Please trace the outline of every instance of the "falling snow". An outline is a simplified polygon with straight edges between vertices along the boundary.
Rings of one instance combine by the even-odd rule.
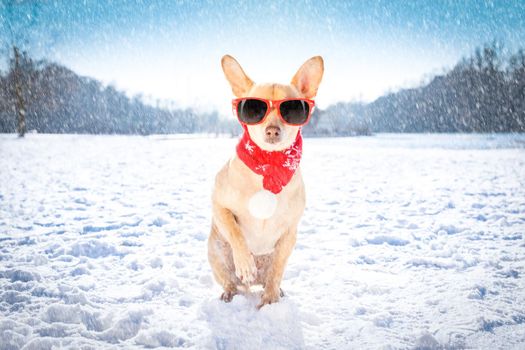
[[[259,2],[254,0],[223,2],[145,0],[83,1],[0,1],[0,350],[25,349],[183,348],[196,349],[523,349],[525,345],[525,43],[525,1],[422,2],[340,1]],[[286,269],[282,285],[286,297],[257,311],[261,290],[237,296],[228,305],[218,300],[221,290],[212,277],[206,251],[211,212],[210,194],[215,173],[235,152],[236,137],[243,131],[231,114],[231,91],[219,66],[223,54],[234,54],[254,81],[288,83],[300,64],[310,57],[322,54],[326,70],[310,123],[304,127],[304,154],[301,165],[307,193],[307,206],[299,228],[297,244]],[[284,165],[294,170],[299,163],[292,161]]]

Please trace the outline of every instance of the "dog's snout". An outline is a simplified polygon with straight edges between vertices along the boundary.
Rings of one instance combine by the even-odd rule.
[[[265,130],[267,138],[268,137],[277,137],[279,136],[281,131],[279,127],[275,126],[267,126]]]
[[[265,128],[265,141],[272,144],[277,143],[281,141],[281,130],[278,126],[270,125]]]

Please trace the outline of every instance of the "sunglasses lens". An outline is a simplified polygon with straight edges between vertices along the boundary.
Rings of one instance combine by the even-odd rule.
[[[255,99],[244,99],[238,103],[237,109],[237,113],[239,118],[243,123],[250,124],[254,124],[258,123],[263,119],[266,114],[268,108],[266,102]]]
[[[306,101],[300,100],[289,100],[281,103],[280,108],[280,112],[282,117],[287,123],[295,125],[301,125],[305,123],[308,119],[310,111],[309,105]]]

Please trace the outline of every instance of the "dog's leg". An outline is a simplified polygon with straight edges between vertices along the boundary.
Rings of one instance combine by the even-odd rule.
[[[214,225],[212,225],[211,233],[208,242],[208,259],[210,263],[215,280],[223,287],[224,291],[220,298],[226,302],[230,302],[238,292],[237,285],[240,281],[236,277],[234,273],[235,269],[232,257],[231,249],[228,244],[228,243],[221,239]]]
[[[257,307],[259,309],[265,305],[277,302],[283,294],[280,285],[288,257],[290,256],[296,241],[296,228],[293,228],[283,235],[276,244],[275,249],[273,253],[274,255],[267,273],[264,285],[264,291],[261,298],[261,301]]]
[[[249,250],[243,235],[238,225],[234,216],[230,210],[216,206],[214,206],[214,225],[216,225],[217,233],[226,240],[231,248],[232,257],[234,262],[235,274],[242,284],[249,286],[255,279],[257,271],[253,255]]]

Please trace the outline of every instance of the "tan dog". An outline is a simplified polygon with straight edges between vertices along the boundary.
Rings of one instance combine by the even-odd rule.
[[[236,155],[217,174],[212,198],[213,204],[213,215],[211,233],[208,242],[208,257],[216,280],[224,289],[221,299],[229,303],[240,287],[249,288],[250,285],[259,284],[265,288],[258,308],[278,301],[282,293],[280,285],[286,263],[296,242],[297,226],[305,206],[305,191],[300,169],[296,170],[288,184],[276,195],[277,206],[273,215],[267,219],[256,218],[248,209],[248,203],[251,197],[263,188],[262,176],[255,173]],[[222,67],[236,97],[253,97],[274,100],[281,100],[287,98],[304,98],[311,99],[315,97],[324,72],[323,59],[319,56],[313,57],[303,64],[293,78],[290,85],[272,84],[254,84],[234,58],[226,54],[222,59]],[[278,115],[276,109],[272,109],[261,124],[246,126],[250,137],[263,151],[278,151],[287,149],[297,137],[300,127],[284,123]]]

